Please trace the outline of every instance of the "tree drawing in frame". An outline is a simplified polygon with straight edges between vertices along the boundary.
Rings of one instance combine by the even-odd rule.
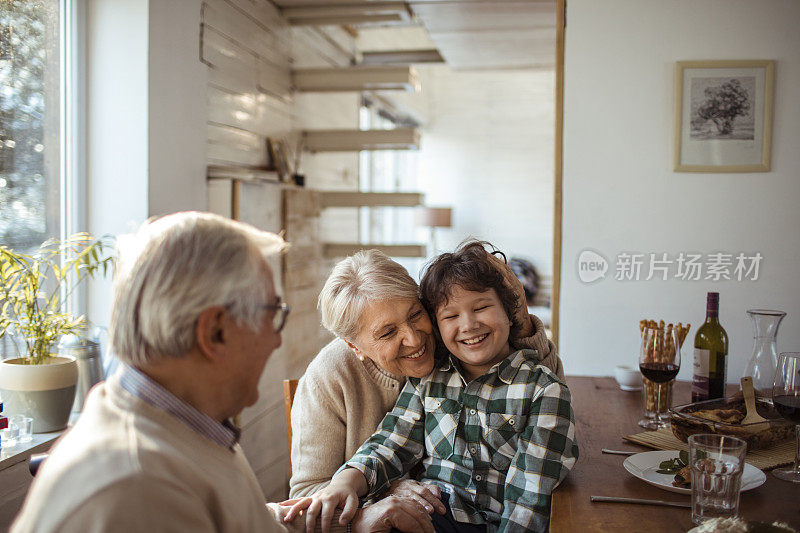
[[[769,172],[770,166],[775,60],[692,60],[676,62],[673,169],[677,172]]]
[[[755,86],[755,76],[730,78],[695,78],[691,80],[691,139],[728,139],[753,140],[755,132],[754,104]]]

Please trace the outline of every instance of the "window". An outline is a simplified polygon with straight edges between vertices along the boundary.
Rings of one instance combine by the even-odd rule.
[[[65,135],[66,119],[66,54],[72,47],[65,46],[67,33],[66,19],[75,20],[71,14],[75,6],[70,0],[0,0],[0,243],[20,251],[33,251],[48,238],[63,237],[68,229],[65,225],[67,177]],[[17,353],[17,345],[7,337],[0,341],[0,356],[12,357]],[[71,310],[80,304],[78,293],[74,293],[68,304]]]
[[[21,250],[32,250],[47,238],[60,236],[62,208],[61,135],[61,51],[60,4],[58,0],[0,0],[0,243]]]

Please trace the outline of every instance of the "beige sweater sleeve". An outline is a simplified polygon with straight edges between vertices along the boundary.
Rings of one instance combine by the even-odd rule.
[[[143,475],[123,479],[104,488],[68,514],[66,520],[51,529],[63,533],[103,533],[111,531],[118,533],[149,531],[190,531],[195,533],[218,532],[218,523],[214,515],[214,509],[178,484],[172,484],[164,481],[163,477],[156,479]],[[261,532],[286,532],[291,530],[280,523],[274,513],[265,508],[260,516],[252,517],[257,523],[249,524]],[[300,527],[293,530],[301,531]]]
[[[292,477],[290,483],[290,498],[313,494],[328,485],[330,479],[342,464],[354,454],[367,438],[371,436],[385,415],[394,405],[404,381],[383,372],[368,359],[361,362],[342,340],[336,339],[324,348],[311,363],[299,383],[292,409]]]
[[[299,382],[292,408],[292,476],[290,484],[290,498],[294,498],[311,495],[326,487],[336,470],[345,462],[346,420],[342,398],[336,398],[331,384],[322,376],[319,368],[311,367]]]
[[[531,313],[530,318],[533,324],[534,330],[530,336],[517,339],[511,339],[510,343],[514,349],[532,349],[538,351],[538,363],[549,368],[552,371],[563,381],[565,379],[563,365],[561,359],[559,358],[555,344],[547,338],[544,326],[541,320]]]
[[[141,477],[129,478],[114,484],[97,493],[91,501],[79,507],[56,529],[61,533],[129,533],[166,531],[202,533],[217,533],[219,529],[212,509],[179,486]],[[282,520],[290,507],[267,502],[260,523],[251,523],[252,530],[261,533],[305,533],[305,521],[300,517],[287,524]],[[330,528],[331,533],[344,533],[347,527],[338,525],[338,511]]]

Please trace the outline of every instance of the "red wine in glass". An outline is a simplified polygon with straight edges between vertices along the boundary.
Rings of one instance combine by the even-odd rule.
[[[656,383],[665,383],[675,378],[678,373],[680,368],[679,365],[664,363],[641,363],[639,366],[641,372],[644,377]]]
[[[788,468],[784,469],[777,468],[772,471],[774,476],[782,480],[796,484],[800,484],[800,352],[783,352],[778,358],[772,396],[774,406],[781,416],[795,423],[796,443],[794,464]]]
[[[669,425],[662,417],[662,384],[666,383],[675,378],[679,370],[681,361],[680,346],[680,341],[677,328],[649,327],[642,330],[642,341],[639,358],[639,367],[643,376],[656,384],[656,400],[655,419],[642,425],[647,429],[656,430]]]
[[[781,416],[797,424],[800,424],[800,396],[786,395],[778,395],[773,397],[773,402],[776,409]]]

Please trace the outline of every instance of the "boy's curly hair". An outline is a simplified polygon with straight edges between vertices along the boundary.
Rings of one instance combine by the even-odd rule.
[[[519,294],[505,285],[503,276],[491,259],[490,254],[500,254],[505,262],[505,256],[489,242],[471,239],[462,242],[454,252],[441,254],[428,265],[420,283],[420,300],[432,318],[436,317],[436,309],[446,304],[455,285],[469,291],[483,292],[494,288],[511,323],[511,335],[520,327],[513,318],[518,305]],[[491,251],[487,251],[487,246]]]

